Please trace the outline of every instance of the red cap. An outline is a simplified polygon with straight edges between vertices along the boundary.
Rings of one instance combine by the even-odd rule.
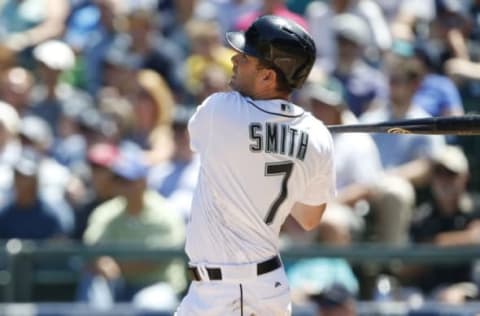
[[[87,156],[88,161],[91,163],[108,168],[110,168],[113,164],[119,157],[119,148],[114,145],[107,143],[97,143],[92,146],[88,151]]]

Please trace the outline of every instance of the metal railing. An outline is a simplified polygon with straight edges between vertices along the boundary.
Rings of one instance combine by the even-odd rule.
[[[32,300],[32,289],[35,285],[63,283],[76,283],[83,267],[93,258],[106,255],[125,259],[132,258],[149,261],[158,261],[168,260],[175,257],[187,260],[183,249],[157,249],[135,246],[87,246],[71,243],[36,243],[28,241],[11,240],[0,244],[0,286],[3,290],[1,298],[3,302],[26,302]],[[425,245],[419,246],[394,247],[378,244],[355,244],[351,246],[339,248],[322,246],[308,247],[292,247],[281,251],[284,261],[293,261],[303,258],[328,257],[339,257],[347,259],[351,264],[386,264],[394,262],[449,264],[451,263],[470,262],[480,258],[480,247],[475,246],[455,247],[438,247]]]
[[[96,257],[108,255],[126,260],[131,259],[161,262],[175,257],[187,260],[183,249],[156,249],[136,246],[89,246],[67,242],[43,243],[39,244],[31,241],[11,240],[0,243],[0,286],[2,290],[2,302],[7,303],[17,303],[11,305],[18,308],[18,302],[33,302],[32,288],[39,285],[48,286],[53,286],[66,283],[75,284],[79,279],[85,265]],[[480,247],[475,246],[453,247],[445,247],[441,248],[428,245],[414,245],[402,247],[395,247],[379,244],[354,244],[343,248],[323,246],[287,248],[282,251],[282,256],[285,262],[293,262],[302,258],[326,257],[345,258],[352,264],[365,265],[376,264],[380,265],[399,262],[410,263],[424,263],[447,264],[465,262],[472,262],[480,258]],[[43,308],[60,308],[64,305],[74,303],[60,302],[53,296],[50,301],[57,301],[56,305],[41,305],[46,303],[36,302]],[[371,311],[382,307],[374,303],[363,302],[359,307]],[[408,311],[408,306],[404,304],[396,306]],[[379,311],[375,315],[394,315],[390,313],[384,314]],[[5,308],[10,304],[0,304],[0,308]],[[390,311],[394,310],[391,303],[388,307]],[[450,315],[472,315],[455,313]],[[360,315],[370,315],[368,311]],[[477,309],[480,305],[475,305],[473,309]],[[395,315],[404,315],[401,312]]]

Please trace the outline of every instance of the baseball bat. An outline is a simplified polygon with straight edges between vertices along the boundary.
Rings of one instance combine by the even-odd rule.
[[[381,122],[376,123],[336,125],[328,125],[327,128],[333,133],[382,133],[405,134],[421,134],[444,135],[480,135],[480,115],[476,114],[469,114],[469,115],[449,117],[434,117]]]

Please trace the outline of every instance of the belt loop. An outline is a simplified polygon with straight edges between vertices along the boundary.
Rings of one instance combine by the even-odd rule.
[[[199,274],[201,279],[204,280],[210,280],[210,278],[207,269],[204,265],[198,265],[197,268],[198,274]]]

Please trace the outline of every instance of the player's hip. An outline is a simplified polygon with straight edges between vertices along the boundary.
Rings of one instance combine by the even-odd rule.
[[[232,315],[271,315],[280,316],[291,315],[291,304],[288,281],[283,266],[273,271],[261,275],[254,279],[250,279],[243,282],[224,281],[220,280],[216,281],[193,281],[186,296],[183,300],[177,311],[177,316],[190,315],[227,316]]]

